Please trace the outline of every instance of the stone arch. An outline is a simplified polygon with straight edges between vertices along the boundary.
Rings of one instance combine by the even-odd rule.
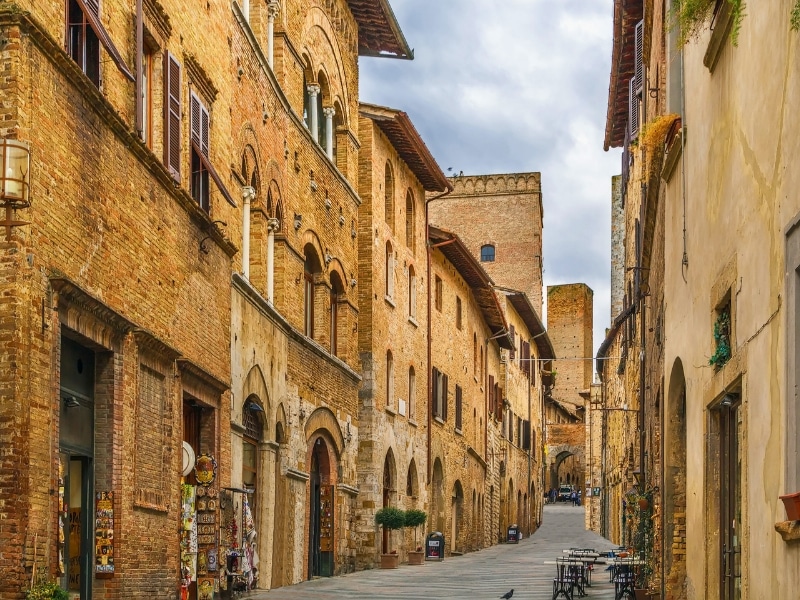
[[[315,231],[311,229],[307,229],[303,233],[300,240],[300,245],[304,250],[308,245],[313,248],[316,255],[316,259],[321,262],[325,254],[323,248],[320,238]],[[320,271],[322,270],[320,265]]]
[[[436,457],[433,465],[431,491],[432,489],[432,509],[431,514],[435,529],[440,532],[445,530],[444,482],[444,471],[442,462],[439,457]]]
[[[664,536],[666,543],[665,569],[668,589],[674,590],[677,598],[686,595],[680,593],[686,589],[686,556],[672,551],[677,547],[685,547],[686,539],[686,529],[685,520],[681,521],[675,518],[676,513],[685,514],[687,502],[687,484],[686,479],[687,457],[686,382],[684,369],[680,358],[676,358],[670,371],[669,386],[664,413],[666,418],[664,447],[666,452],[663,458],[665,474],[664,513],[666,515]]]
[[[547,462],[549,477],[549,487],[557,489],[561,483],[559,471],[564,461],[571,457],[575,457],[575,461],[580,464],[585,464],[585,448],[581,446],[577,446],[568,444],[556,444],[554,445],[548,445],[547,452]],[[562,479],[566,480],[566,476]]]
[[[464,492],[463,487],[460,480],[455,480],[453,487],[451,509],[451,530],[450,534],[451,540],[450,546],[451,552],[463,550],[463,542],[461,538],[464,528],[463,524]]]
[[[304,429],[307,440],[311,440],[312,436],[321,431],[327,432],[335,450],[337,456],[341,456],[345,447],[344,438],[339,423],[334,414],[331,410],[325,407],[319,407],[308,417]]]
[[[282,401],[277,407],[275,413],[275,441],[281,445],[288,443],[290,435],[290,424],[287,418],[285,407]]]
[[[396,505],[397,491],[397,472],[396,463],[393,451],[391,447],[387,450],[384,460],[381,478],[381,507],[388,507]],[[385,554],[389,552],[390,548],[390,532],[386,527],[382,528],[381,552]]]
[[[415,500],[416,500],[419,495],[419,476],[415,460],[412,456],[409,464],[406,481],[406,496]]]
[[[255,396],[259,398],[261,407],[267,415],[270,415],[270,397],[264,375],[259,365],[254,365],[250,370],[246,376],[243,384],[241,397],[246,399],[251,396]],[[242,407],[237,407],[235,399],[232,408],[234,412],[238,411]]]
[[[318,576],[332,576],[336,571],[337,554],[334,550],[338,544],[338,537],[335,514],[324,513],[326,504],[332,508],[333,494],[338,478],[340,452],[335,447],[335,432],[338,432],[338,424],[331,430],[325,423],[324,419],[317,422],[323,427],[313,429],[308,438],[306,456],[306,463],[309,467],[309,477],[306,487],[306,522],[304,527],[307,551],[306,578],[311,579]],[[328,516],[333,517],[333,527],[325,536],[331,541],[327,547],[323,547],[321,541],[323,537],[322,519]]]
[[[343,99],[345,106],[349,106],[349,92],[346,78],[343,71],[344,62],[335,29],[324,10],[319,7],[311,7],[306,14],[301,41],[302,54],[308,57],[310,70],[315,75],[321,71],[326,72],[331,98],[339,97]],[[346,113],[344,119],[350,121]],[[315,61],[310,60],[313,56]]]

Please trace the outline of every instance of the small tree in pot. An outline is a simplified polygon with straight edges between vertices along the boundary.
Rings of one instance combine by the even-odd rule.
[[[420,565],[424,564],[424,553],[421,546],[418,545],[418,539],[419,529],[426,521],[427,515],[424,511],[417,509],[409,509],[405,514],[404,528],[413,528],[414,532],[414,542],[415,550],[409,552],[409,565]]]
[[[385,530],[391,531],[403,528],[405,523],[405,514],[403,510],[395,507],[383,507],[376,512],[375,517],[375,522]],[[399,564],[399,556],[395,550],[389,554],[381,554],[381,568],[397,568]]]

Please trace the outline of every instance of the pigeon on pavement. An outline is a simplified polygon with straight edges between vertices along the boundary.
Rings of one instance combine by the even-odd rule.
[[[508,600],[512,598],[514,591],[513,587],[510,591],[500,597],[501,600]]]

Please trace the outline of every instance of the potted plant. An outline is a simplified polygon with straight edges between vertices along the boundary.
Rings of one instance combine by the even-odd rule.
[[[424,511],[417,509],[409,509],[405,514],[404,527],[414,529],[414,544],[415,550],[408,552],[408,561],[409,565],[420,565],[424,564],[424,553],[421,546],[418,545],[418,537],[419,529],[426,521],[427,515]]]
[[[69,596],[67,592],[60,587],[57,583],[44,580],[38,580],[26,593],[26,600],[68,600]]]
[[[779,497],[783,502],[787,515],[789,521],[795,521],[800,520],[800,492],[794,492],[796,493],[784,495]]]
[[[376,512],[375,517],[375,522],[385,530],[391,531],[400,529],[404,527],[405,519],[405,514],[403,510],[395,507],[383,507]],[[399,556],[396,550],[386,554],[381,554],[381,568],[397,568],[399,564]]]

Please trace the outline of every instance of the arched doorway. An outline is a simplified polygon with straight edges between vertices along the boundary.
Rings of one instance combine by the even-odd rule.
[[[394,459],[393,454],[390,448],[386,455],[383,468],[382,485],[382,507],[386,507],[391,506],[391,502],[392,496],[395,490],[395,483],[396,479]],[[386,554],[390,552],[389,540],[389,531],[386,527],[382,527],[382,534],[381,553]]]
[[[308,579],[319,576],[332,576],[334,569],[334,524],[333,487],[331,483],[331,472],[332,464],[329,446],[323,436],[319,435],[312,440],[310,477],[309,478],[309,524],[308,547]]]
[[[436,530],[441,532],[445,530],[444,484],[444,477],[442,464],[439,458],[436,458],[433,469],[432,489],[433,495],[433,513],[432,515]]]
[[[671,549],[677,547],[685,547],[686,537],[685,520],[677,520],[673,515],[686,513],[686,447],[687,442],[686,417],[686,387],[685,376],[681,360],[676,358],[670,377],[667,403],[665,407],[666,418],[665,463],[666,476],[665,481],[665,536],[667,552],[665,558],[665,567],[668,587],[676,591],[676,597],[682,596],[681,591],[685,589],[686,581],[686,563],[684,554],[676,554]]]
[[[451,552],[456,551],[461,551],[463,545],[459,539],[462,527],[464,496],[463,489],[461,483],[457,480],[454,485],[452,498],[451,513]]]

